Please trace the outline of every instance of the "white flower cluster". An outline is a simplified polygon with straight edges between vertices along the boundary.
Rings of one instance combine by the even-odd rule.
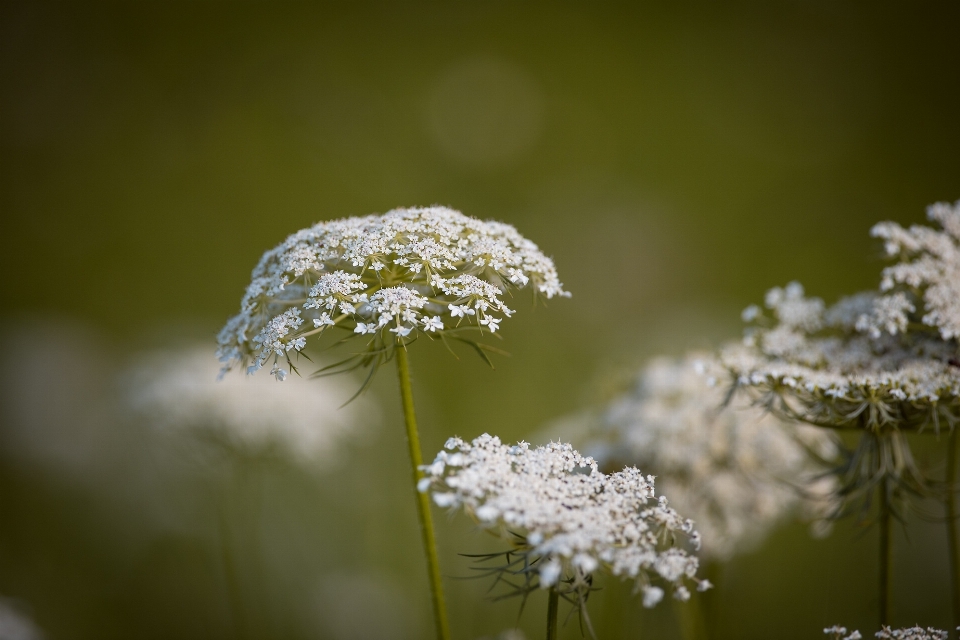
[[[664,590],[651,582],[651,573],[673,585],[675,599],[686,600],[691,596],[685,581],[695,580],[699,560],[677,543],[685,539],[694,547],[699,547],[699,536],[691,521],[680,516],[662,495],[657,499],[653,478],[631,467],[609,475],[600,472],[594,459],[582,456],[568,444],[554,443],[534,448],[523,442],[513,446],[504,445],[498,438],[485,434],[468,443],[458,438],[451,438],[432,464],[422,467],[425,474],[418,488],[432,493],[434,502],[441,507],[462,508],[485,527],[524,536],[530,554],[537,557],[540,587],[546,588],[557,584],[566,572],[585,577],[602,567],[615,576],[635,579],[644,596],[644,606],[652,607],[663,598]],[[708,581],[697,581],[698,590],[710,588]]]
[[[825,635],[832,635],[834,640],[862,640],[863,636],[858,630],[854,630],[848,633],[847,627],[835,625],[834,626],[826,628],[823,631]]]
[[[266,378],[231,377],[217,382],[218,362],[204,347],[169,353],[159,353],[144,357],[127,376],[127,399],[133,409],[157,427],[198,430],[244,450],[261,451],[276,445],[295,459],[306,463],[329,459],[347,435],[356,433],[365,424],[376,419],[376,409],[363,399],[338,409],[352,392],[348,382],[330,379],[317,380],[293,379],[290,384],[278,385]]]
[[[899,294],[883,299],[869,292],[844,299],[827,309],[820,299],[805,297],[802,285],[792,283],[783,289],[773,289],[767,296],[766,305],[774,317],[768,319],[758,307],[748,308],[744,315],[755,323],[748,331],[743,344],[727,347],[722,354],[723,365],[734,375],[737,386],[751,391],[761,406],[816,425],[840,428],[940,429],[941,424],[953,425],[960,417],[960,367],[956,366],[957,345],[929,332],[904,332],[905,326],[895,314],[902,301]],[[898,333],[874,330],[879,326],[895,329]]]
[[[909,315],[917,311],[911,299],[924,308],[919,321],[937,330],[945,341],[960,338],[960,200],[954,204],[940,203],[929,206],[927,212],[928,218],[939,225],[943,231],[919,225],[906,229],[893,222],[880,223],[873,228],[872,235],[883,239],[888,256],[901,258],[901,262],[885,269],[882,276],[881,289],[885,294],[877,300],[877,317],[881,319],[885,316],[894,321],[885,323],[880,320],[872,324],[876,329],[894,333],[905,330]]]
[[[243,298],[240,313],[229,320],[219,335],[218,354],[226,370],[237,364],[250,363],[250,373],[259,369],[269,360],[274,360],[274,374],[281,378],[287,373],[275,363],[306,346],[306,338],[338,325],[359,334],[381,334],[398,339],[419,333],[434,334],[465,325],[496,333],[503,318],[513,314],[502,299],[506,292],[529,285],[547,298],[570,295],[561,286],[553,262],[509,224],[477,220],[445,207],[396,209],[387,213],[322,222],[294,234],[262,257]]]
[[[659,488],[671,498],[672,505],[695,521],[704,541],[701,557],[725,560],[759,540],[780,520],[802,508],[806,517],[817,520],[819,527],[833,508],[830,498],[836,487],[835,479],[823,476],[824,469],[813,462],[807,451],[813,451],[824,461],[836,458],[839,450],[832,433],[813,427],[788,424],[736,397],[725,408],[726,391],[720,384],[725,372],[717,360],[708,354],[690,354],[685,359],[658,358],[641,371],[633,388],[610,403],[594,430],[591,447],[603,451],[602,460],[633,464],[656,475]]]
[[[837,494],[844,506],[860,499],[866,509],[870,493],[881,481],[897,498],[931,494],[930,481],[914,460],[904,431],[955,429],[960,422],[960,347],[956,339],[960,322],[960,206],[934,205],[928,211],[930,218],[939,223],[943,231],[927,227],[904,228],[890,222],[875,226],[873,234],[885,240],[888,254],[901,257],[903,261],[884,270],[879,292],[865,292],[843,299],[828,309],[819,298],[807,298],[798,282],[769,291],[764,302],[770,316],[756,306],[747,307],[742,316],[750,324],[742,344],[725,348],[720,358],[732,376],[735,387],[747,391],[754,404],[780,416],[822,427],[863,431],[856,448],[835,471],[843,487]]]
[[[924,629],[918,626],[909,628],[895,629],[886,626],[874,634],[878,640],[947,640],[949,636],[948,631],[929,628]]]
[[[895,629],[885,626],[873,635],[879,640],[946,640],[950,637],[947,631],[930,628],[924,628],[917,626],[909,628]],[[863,636],[856,629],[848,634],[848,630],[842,626],[835,626],[824,629],[824,634],[833,636],[833,640],[862,640]]]

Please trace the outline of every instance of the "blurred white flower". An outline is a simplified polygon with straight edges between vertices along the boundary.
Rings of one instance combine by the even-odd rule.
[[[408,600],[410,595],[402,586],[391,581],[387,576],[374,572],[352,571],[340,571],[323,575],[307,600],[309,611],[305,612],[312,619],[320,637],[336,640],[399,640],[424,637]],[[372,615],[362,615],[365,610]]]
[[[39,628],[27,614],[17,607],[16,602],[0,597],[0,640],[42,640],[44,635]]]
[[[486,636],[480,638],[477,640],[527,640],[527,638],[523,632],[523,631],[518,628],[514,628],[512,629],[508,629],[501,632],[491,639],[490,637]]]
[[[112,373],[108,358],[109,348],[92,333],[78,325],[39,318],[23,324],[0,325],[0,422],[0,455],[7,460],[16,459],[28,464],[40,463],[58,473],[74,479],[88,481],[100,475],[105,456],[104,443],[112,441],[121,431],[111,397],[110,379]]]
[[[725,560],[762,539],[773,526],[800,509],[808,518],[822,520],[829,513],[835,482],[823,476],[824,468],[816,463],[806,451],[813,450],[820,458],[833,459],[839,451],[831,433],[811,427],[789,425],[737,398],[725,408],[726,389],[720,385],[724,372],[717,360],[708,354],[691,354],[682,359],[658,358],[641,371],[632,390],[613,400],[595,425],[587,448],[602,451],[602,459],[619,464],[633,464],[656,475],[658,487],[678,510],[693,520],[703,539],[702,558]]]
[[[340,327],[359,335],[374,335],[372,352],[380,353],[407,336],[445,334],[469,327],[496,333],[503,318],[513,315],[501,297],[510,290],[529,286],[547,298],[570,295],[562,288],[552,261],[508,224],[471,218],[446,207],[398,209],[382,214],[323,222],[298,232],[262,256],[243,298],[240,313],[229,320],[218,337],[218,354],[226,371],[238,364],[248,364],[251,374],[272,360],[274,374],[280,379],[288,372],[277,364],[305,348],[307,338]]]
[[[482,636],[476,640],[527,640],[527,638],[521,629],[517,628],[513,628],[511,629],[507,629],[492,637],[488,636]]]
[[[674,596],[684,600],[690,596],[683,582],[694,581],[699,564],[696,556],[674,543],[686,540],[696,549],[700,539],[691,521],[680,516],[663,496],[656,497],[653,476],[644,476],[634,467],[608,475],[599,472],[595,460],[580,455],[569,444],[553,443],[532,449],[525,441],[513,446],[502,444],[498,438],[485,434],[468,443],[458,438],[451,438],[431,465],[424,465],[425,478],[420,491],[430,491],[438,505],[463,509],[487,528],[500,531],[538,568],[540,588],[555,586],[565,574],[580,582],[601,567],[616,576],[635,579],[639,588],[649,585],[656,576],[674,587]],[[647,592],[643,601],[649,607],[657,603]],[[516,536],[525,536],[520,543]]]
[[[176,351],[149,354],[141,358],[126,377],[127,399],[133,408],[156,427],[198,430],[246,450],[259,451],[276,445],[299,461],[309,462],[329,459],[343,440],[365,430],[369,424],[377,420],[377,411],[368,398],[363,397],[341,408],[353,391],[350,381],[330,378],[311,380],[293,376],[287,384],[278,384],[269,378],[233,376],[217,381],[219,364],[204,346]]]

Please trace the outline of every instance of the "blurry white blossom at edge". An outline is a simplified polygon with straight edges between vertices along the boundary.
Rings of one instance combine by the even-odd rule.
[[[632,388],[613,399],[601,412],[567,419],[560,427],[569,431],[579,428],[584,447],[606,465],[634,464],[657,477],[657,489],[669,497],[673,506],[693,520],[703,539],[702,558],[724,560],[760,542],[776,525],[797,514],[814,522],[814,534],[824,534],[830,529],[826,519],[835,506],[831,499],[837,484],[807,451],[829,461],[840,453],[833,433],[813,427],[787,424],[738,397],[726,406],[725,373],[713,355],[692,353],[681,359],[656,358],[640,371]]]
[[[0,640],[41,640],[45,637],[39,628],[27,614],[18,607],[14,601],[0,597]]]
[[[283,385],[271,378],[233,374],[218,380],[220,365],[209,347],[204,346],[173,351],[147,354],[139,359],[125,380],[130,405],[154,426],[166,429],[187,429],[224,439],[235,447],[256,452],[276,446],[296,460],[306,463],[329,459],[344,440],[359,435],[378,420],[378,410],[366,394],[343,406],[357,390],[359,383],[348,377],[310,379],[292,375]]]

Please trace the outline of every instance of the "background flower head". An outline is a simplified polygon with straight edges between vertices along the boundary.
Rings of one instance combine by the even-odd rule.
[[[826,468],[815,461],[810,452],[820,459],[833,460],[839,453],[832,434],[815,428],[788,424],[736,397],[728,406],[723,370],[714,356],[694,353],[680,359],[656,358],[639,373],[632,388],[612,401],[601,415],[588,423],[588,449],[596,449],[603,461],[615,464],[633,464],[656,475],[658,488],[671,499],[671,504],[694,521],[703,538],[702,558],[725,560],[762,539],[771,528],[798,510],[821,525],[831,509],[835,481],[825,475]]]
[[[331,460],[341,443],[366,431],[378,418],[376,406],[367,397],[341,407],[353,391],[348,382],[336,379],[309,380],[295,377],[286,384],[279,384],[268,378],[231,376],[218,381],[219,364],[205,347],[144,355],[125,377],[126,399],[133,410],[159,428],[195,431],[246,452],[256,453],[276,448],[293,459],[307,463]]]

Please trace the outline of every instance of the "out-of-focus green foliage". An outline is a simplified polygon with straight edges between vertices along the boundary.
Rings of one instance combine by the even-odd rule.
[[[216,511],[221,508],[242,557],[237,564],[250,638],[420,638],[430,619],[394,379],[384,370],[371,391],[386,418],[372,439],[348,445],[333,468],[310,472],[274,457],[207,462],[114,409],[115,375],[139,351],[211,338],[236,307],[257,258],[285,235],[319,220],[435,202],[511,223],[553,257],[573,299],[520,310],[497,344],[512,353],[489,369],[466,351],[458,363],[439,344],[417,350],[413,368],[426,459],[451,435],[528,438],[544,423],[604,396],[609,385],[651,355],[708,346],[739,332],[739,309],[794,277],[825,299],[875,285],[882,262],[868,231],[876,220],[920,221],[927,203],[960,199],[960,51],[955,43],[958,8],[949,2],[881,7],[841,3],[688,3],[667,8],[486,3],[458,5],[314,6],[207,2],[86,6],[25,2],[0,5],[0,318],[4,323],[0,428],[0,596],[19,599],[50,638],[235,638]],[[870,630],[875,614],[875,535],[848,521],[826,541],[812,541],[801,526],[781,530],[760,548],[723,566],[703,602],[715,638],[813,638],[832,623]],[[948,626],[943,527],[911,517],[909,535],[896,534],[894,623]],[[622,584],[610,583],[591,598],[591,614],[600,638],[671,637],[678,630],[669,605],[648,613]],[[483,602],[485,583],[448,581],[455,638],[491,637],[517,620],[514,604]],[[466,575],[469,563],[455,554],[497,550],[463,521],[437,518],[446,574]],[[534,595],[520,623],[530,636],[541,635],[545,599]],[[929,437],[917,442],[920,456],[940,446]],[[573,622],[562,637],[580,637]]]

